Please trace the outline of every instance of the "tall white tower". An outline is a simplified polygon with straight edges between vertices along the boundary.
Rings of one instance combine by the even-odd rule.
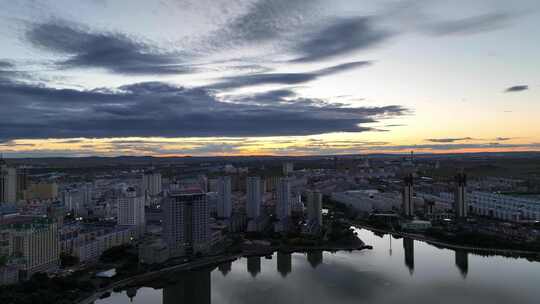
[[[217,205],[217,214],[218,218],[230,218],[232,212],[231,189],[231,178],[228,176],[222,176],[218,178],[217,183],[218,200]]]
[[[261,179],[258,177],[248,177],[246,182],[247,194],[246,201],[246,205],[247,217],[250,219],[254,219],[258,218],[260,214],[261,198]]]

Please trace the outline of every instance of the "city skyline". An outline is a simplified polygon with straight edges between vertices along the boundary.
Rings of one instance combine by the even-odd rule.
[[[537,122],[540,74],[537,68],[540,44],[537,40],[540,6],[536,1],[460,1],[450,5],[442,1],[407,0],[403,1],[303,1],[299,0],[177,1],[63,1],[20,1],[0,4],[0,44],[0,151],[6,157],[151,155],[155,156],[314,155],[373,153],[435,153],[540,151],[540,126]]]

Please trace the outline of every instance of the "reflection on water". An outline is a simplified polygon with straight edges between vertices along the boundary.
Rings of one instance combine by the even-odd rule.
[[[468,271],[468,252],[464,250],[456,250],[455,253],[455,263],[457,267],[460,271],[463,278],[466,278]]]
[[[219,271],[225,276],[231,271],[232,266],[232,262],[226,262],[218,266]]]
[[[323,252],[321,251],[312,251],[307,253],[307,259],[310,264],[313,268],[315,268],[321,264],[322,264],[323,260]]]
[[[261,269],[261,257],[248,257],[247,260],[247,269],[249,273],[250,273],[252,277],[255,277],[260,273]]]
[[[193,303],[202,304],[211,304],[211,269],[205,269],[207,270],[194,271],[190,271],[179,277],[175,284],[163,288],[163,304]]]
[[[411,275],[414,273],[414,240],[410,238],[404,238],[403,240],[404,256],[405,264],[409,271]]]
[[[374,246],[373,250],[333,253],[317,251],[304,254],[278,253],[266,258],[250,257],[222,264],[215,268],[178,274],[165,278],[163,283],[153,288],[132,288],[120,293],[115,293],[109,298],[100,300],[95,304],[121,304],[125,303],[178,304],[182,303],[223,304],[308,303],[312,304],[335,303],[453,303],[540,303],[537,285],[540,280],[540,263],[498,256],[484,257],[461,250],[440,249],[420,241],[407,238],[401,239],[385,235],[376,235],[369,231],[360,230],[359,235],[366,243]],[[473,265],[474,271],[469,272],[469,264]]]
[[[277,255],[277,271],[285,278],[292,270],[292,256],[290,253],[286,253],[278,252]]]

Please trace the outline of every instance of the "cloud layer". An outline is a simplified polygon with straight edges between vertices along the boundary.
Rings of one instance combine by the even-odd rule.
[[[286,103],[282,102],[264,104],[240,102],[226,102],[215,97],[207,88],[182,88],[159,82],[139,83],[118,88],[114,90],[97,90],[83,91],[68,89],[56,89],[7,81],[2,81],[0,85],[0,99],[4,101],[5,109],[0,114],[0,138],[11,139],[30,138],[117,137],[140,136],[180,137],[199,136],[261,136],[321,134],[331,132],[358,132],[372,130],[360,124],[374,122],[380,119],[402,115],[407,111],[403,108],[395,105],[380,107],[347,107],[310,99],[289,99]]]
[[[189,67],[180,64],[178,54],[163,52],[146,43],[137,40],[129,36],[117,33],[94,33],[71,24],[53,21],[46,23],[33,25],[26,33],[26,39],[35,46],[67,57],[64,61],[59,62],[60,66],[72,68],[103,68],[115,73],[126,74],[177,74],[192,71]]]
[[[518,85],[510,87],[505,90],[506,93],[512,93],[526,91],[529,89],[528,85]]]

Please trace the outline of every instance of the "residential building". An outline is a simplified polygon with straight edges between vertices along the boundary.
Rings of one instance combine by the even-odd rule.
[[[277,202],[275,208],[275,212],[278,222],[276,222],[274,228],[276,232],[282,232],[288,230],[288,221],[291,215],[291,189],[290,182],[289,178],[281,178],[278,183],[276,191],[277,197]]]
[[[209,210],[205,194],[198,190],[185,190],[183,191],[171,192],[168,197],[164,200],[163,208],[164,217],[163,236],[166,243],[172,256],[176,256],[206,251],[209,240]]]
[[[142,179],[142,194],[145,196],[155,196],[161,193],[162,191],[162,177],[160,173],[152,171],[148,171],[143,174]]]
[[[261,179],[258,177],[248,177],[247,180],[246,208],[247,214],[248,219],[257,219],[260,215],[260,207],[262,202],[261,195]]]
[[[145,205],[144,198],[138,195],[136,189],[132,187],[128,187],[120,198],[117,199],[118,213],[117,221],[118,225],[122,226],[126,226],[133,227],[138,237],[142,236],[145,231]]]
[[[30,184],[24,192],[23,190],[23,200],[45,200],[49,199],[53,200],[58,198],[58,185],[55,183],[49,183],[44,182],[40,183]]]
[[[217,191],[218,195],[217,208],[217,217],[226,219],[231,217],[232,210],[231,189],[231,178],[228,176],[222,176],[217,179]]]
[[[504,220],[518,222],[518,221],[535,220],[540,220],[540,200],[512,196],[478,191],[473,191],[467,194],[467,201],[473,214]]]
[[[317,226],[322,226],[322,196],[321,192],[317,191],[309,191],[307,194],[307,205],[308,221],[313,224]]]
[[[22,269],[25,273],[25,279],[37,272],[44,272],[54,270],[58,267],[60,250],[59,241],[58,224],[45,217],[25,217],[12,218],[12,221],[3,228],[9,230],[11,234],[11,240],[12,254],[21,258],[22,262]]]
[[[17,172],[15,168],[9,166],[3,158],[0,158],[0,203],[17,203]]]
[[[294,164],[291,162],[285,162],[287,163],[283,163],[282,171],[284,176],[287,176],[294,172]]]

